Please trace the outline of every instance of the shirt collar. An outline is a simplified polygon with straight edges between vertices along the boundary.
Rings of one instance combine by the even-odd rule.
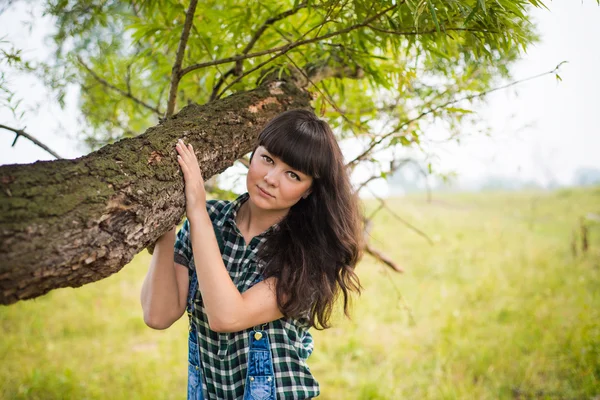
[[[225,217],[227,221],[234,223],[238,212],[242,204],[249,199],[249,193],[247,192],[242,194],[230,203],[229,202],[228,208],[225,212]]]

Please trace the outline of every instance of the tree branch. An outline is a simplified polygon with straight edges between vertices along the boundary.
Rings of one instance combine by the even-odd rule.
[[[242,52],[242,54],[247,54],[253,47],[257,41],[267,28],[274,23],[296,13],[307,6],[307,1],[299,4],[294,8],[268,19],[265,22],[256,32],[251,40],[247,45]]]
[[[155,241],[181,219],[185,209],[184,183],[174,149],[177,138],[183,138],[194,146],[205,179],[223,171],[252,149],[261,127],[278,114],[289,109],[310,109],[310,96],[289,82],[267,82],[253,90],[240,93],[206,106],[191,105],[183,108],[172,118],[147,129],[145,133],[104,147],[88,155],[71,160],[42,161],[27,165],[0,165],[0,304],[9,304],[23,299],[36,297],[58,287],[77,287],[103,278],[117,272],[139,252]]]
[[[342,117],[349,125],[357,127],[359,129],[363,129],[363,128],[349,119],[341,110],[330,95],[324,93],[316,84],[321,80],[331,77],[344,77],[360,79],[364,75],[364,71],[358,67],[353,71],[348,67],[341,68],[341,71],[337,69],[328,67],[327,65],[321,66],[321,68],[315,68],[313,71],[312,77],[308,75],[305,71],[296,64],[288,54],[286,54],[286,58],[291,62],[294,67],[294,72],[299,73],[306,82],[299,82],[296,78],[296,85],[299,87],[304,88],[310,83],[323,97]],[[353,132],[356,137],[356,133],[353,130]]]
[[[400,4],[396,4],[386,8],[383,10],[359,23],[338,31],[329,33],[324,35],[309,39],[302,40],[289,44],[249,54],[242,54],[217,60],[197,64],[187,67],[182,70],[182,76],[194,70],[226,63],[235,62],[247,59],[274,53],[279,53],[272,57],[269,61],[282,55],[295,48],[303,45],[321,41],[332,37],[341,35],[366,26],[389,11],[397,7]],[[401,5],[404,1],[400,3]]]
[[[426,234],[422,231],[411,224],[393,211],[382,198],[369,189],[369,190],[373,195],[388,212],[394,217],[401,222],[410,229],[427,240],[430,245],[434,245],[433,240]]]
[[[367,27],[375,31],[388,34],[399,36],[414,36],[430,34],[434,34],[438,33],[437,29],[433,29],[424,31],[400,31],[383,29],[372,25],[368,25]],[[502,32],[498,31],[494,31],[484,29],[472,28],[452,27],[446,28],[440,25],[441,32],[445,33],[449,31],[460,31],[482,33],[491,33],[498,34]]]
[[[368,23],[367,21],[372,21],[394,8],[395,6],[388,8],[374,16],[369,18],[361,24],[357,24],[350,27],[345,30],[322,36],[318,38],[308,40],[304,40],[280,47],[284,49],[277,54],[276,54],[267,60],[259,64],[250,70],[239,76],[235,80],[231,82],[221,91],[217,97],[221,97],[227,90],[238,82],[245,77],[257,70],[270,63],[277,58],[284,55],[292,49],[299,46],[299,43],[305,44],[305,43],[318,41],[326,37],[334,36],[338,34],[345,33],[344,31],[349,31],[360,28]]]
[[[78,56],[77,57],[78,61],[88,72],[94,79],[103,85],[119,93],[125,97],[130,99],[136,103],[152,111],[161,117],[162,117],[160,110],[156,107],[154,107],[137,98],[130,93],[119,88],[111,84],[104,79],[99,76]]]
[[[369,237],[372,227],[372,220],[368,219],[365,219],[364,238],[364,250],[376,259],[387,265],[397,272],[404,272],[404,269],[396,264],[392,259],[381,251],[372,246],[369,242]]]
[[[217,98],[221,98],[222,95],[231,87],[245,77],[258,70],[280,56],[282,54],[278,54],[273,56],[267,60],[259,64],[253,68],[248,71],[245,72],[239,76],[233,81],[226,86],[217,96]]]
[[[172,68],[171,86],[170,91],[165,118],[171,117],[174,111],[177,95],[177,91],[180,79],[183,75],[181,69],[181,67],[186,48],[190,30],[192,25],[195,11],[197,4],[197,0],[191,0],[188,10],[187,10],[184,24],[176,56],[175,62]]]
[[[433,246],[433,241],[423,232],[409,223],[393,211],[382,198],[378,196],[370,190],[369,190],[379,202],[379,206],[367,217],[365,217],[365,231],[364,235],[365,241],[365,251],[378,260],[389,266],[397,272],[404,272],[404,269],[397,265],[391,258],[381,251],[375,248],[369,244],[369,234],[372,227],[372,219],[377,213],[383,209],[387,209],[395,218],[424,238]],[[396,162],[396,160],[392,161],[388,173],[392,173],[398,170],[403,165],[409,162],[416,162],[411,159],[403,159]],[[380,177],[375,175],[366,180],[356,191],[357,192],[369,182]]]
[[[412,159],[409,158],[405,159],[399,160],[398,164],[392,163],[390,170],[385,173],[387,174],[392,174],[397,171],[397,169],[403,165],[408,163],[411,162],[416,162]],[[382,179],[384,177],[381,175],[373,175],[361,183],[356,190],[357,193],[369,183],[373,181],[378,179]]]
[[[327,23],[328,22],[334,20],[329,18],[332,15],[333,11],[338,4],[339,4],[339,0],[335,1],[337,2],[332,3],[327,12],[322,23],[318,25],[318,29],[316,35],[315,33],[315,37],[319,35],[322,29]],[[342,5],[342,9],[346,4],[347,2]]]
[[[378,18],[397,6],[396,4],[395,6],[389,7],[364,21],[360,24],[356,24],[344,30],[325,35],[315,38],[307,40],[303,40],[284,46],[280,46],[281,51],[265,61],[259,64],[250,70],[239,76],[222,90],[217,97],[221,97],[228,89],[245,77],[257,70],[270,63],[277,58],[284,55],[292,49],[306,43],[315,42],[333,36],[344,33],[346,33],[364,26]],[[405,3],[403,2],[399,4]]]
[[[526,78],[508,83],[508,84],[475,94],[466,96],[456,99],[450,100],[438,106],[429,109],[421,113],[416,117],[408,120],[398,126],[398,128],[384,135],[377,140],[373,141],[366,150],[350,162],[347,165],[353,165],[363,160],[367,156],[369,155],[372,150],[386,139],[410,124],[428,115],[455,103],[467,100],[484,97],[490,93],[505,89],[513,86],[557,72],[564,62],[560,62],[553,70],[545,72]]]
[[[2,124],[0,124],[0,128],[2,128],[16,133],[15,138],[11,146],[14,147],[19,137],[22,136],[28,139],[49,153],[57,159],[64,159],[61,157],[47,146],[26,132],[22,129],[18,129],[9,127]]]
[[[372,256],[378,260],[379,260],[390,267],[397,272],[403,273],[405,270],[397,264],[388,256],[368,243],[366,243],[365,247],[365,251]]]
[[[242,51],[240,54],[245,56],[249,52],[268,27],[274,24],[274,23],[294,14],[308,5],[305,1],[292,9],[288,10],[266,20],[263,24],[254,34],[250,41]],[[227,77],[234,73],[237,75],[241,74],[242,70],[242,60],[238,60],[234,68],[229,69],[226,73],[222,75],[214,86],[211,94],[210,101],[216,100],[218,91]]]

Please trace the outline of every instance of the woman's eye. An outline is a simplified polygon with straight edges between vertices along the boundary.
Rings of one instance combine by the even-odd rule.
[[[273,163],[273,160],[269,157],[265,155],[262,155],[262,157],[265,161],[269,163]]]
[[[300,181],[300,177],[296,174],[295,173],[290,171],[289,174],[291,178],[292,176],[292,178],[297,180]]]

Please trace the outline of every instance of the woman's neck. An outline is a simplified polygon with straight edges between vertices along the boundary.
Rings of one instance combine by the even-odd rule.
[[[281,221],[290,209],[273,211],[260,209],[253,204],[250,198],[243,203],[237,213],[236,220],[236,224],[239,229],[253,237],[265,231],[273,225]]]

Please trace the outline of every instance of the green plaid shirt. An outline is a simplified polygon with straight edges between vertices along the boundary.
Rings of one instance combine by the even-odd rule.
[[[207,399],[242,399],[244,392],[244,387],[247,368],[247,356],[249,345],[249,333],[252,329],[231,333],[218,333],[211,330],[199,290],[195,290],[194,298],[189,300],[194,301],[194,314],[188,313],[198,332],[198,343],[202,368],[204,394]],[[308,330],[308,320],[287,318],[285,317],[260,326],[268,332],[272,353],[278,399],[305,399],[319,396],[319,385],[309,370],[306,361],[312,352],[314,346],[312,337]],[[225,267],[238,290],[242,293],[263,279],[261,272],[263,266],[257,262],[256,255],[259,247],[266,239],[265,235],[268,231],[255,237],[247,245],[235,222],[236,215],[242,203],[248,199],[249,195],[245,193],[232,202],[220,200],[207,200],[207,209],[213,223]],[[195,269],[190,238],[189,221],[186,219],[181,230],[177,234],[174,252],[174,261],[188,267],[190,272],[190,283],[195,280]]]

